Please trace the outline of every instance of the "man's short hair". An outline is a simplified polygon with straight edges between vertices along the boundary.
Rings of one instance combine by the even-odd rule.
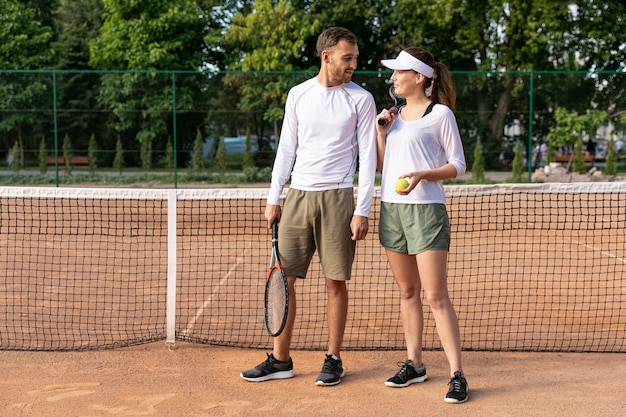
[[[327,50],[337,45],[338,41],[344,40],[352,44],[357,44],[357,39],[355,35],[350,31],[342,27],[329,27],[322,32],[318,37],[316,47],[318,55],[321,56],[322,51]]]

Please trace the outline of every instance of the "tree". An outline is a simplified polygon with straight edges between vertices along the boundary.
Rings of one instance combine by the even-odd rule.
[[[548,140],[547,148],[548,146],[546,157],[546,164],[551,164],[549,163],[555,162],[555,148],[553,142],[549,141]]]
[[[177,148],[190,150],[196,130],[200,127],[205,137],[236,136],[247,126],[259,142],[259,155],[268,150],[271,133],[278,139],[287,89],[315,73],[319,67],[315,44],[318,33],[327,26],[345,26],[356,34],[359,44],[359,70],[380,71],[380,59],[396,55],[399,50],[411,45],[424,46],[453,71],[459,101],[457,116],[466,145],[471,148],[478,135],[486,155],[500,150],[505,117],[513,115],[525,126],[533,125],[533,136],[542,139],[554,125],[553,108],[562,107],[572,113],[583,114],[590,108],[618,114],[626,105],[626,85],[623,35],[626,31],[626,6],[615,0],[566,1],[556,0],[439,0],[435,2],[354,0],[4,0],[0,17],[0,69],[61,69],[56,75],[59,138],[68,133],[78,149],[84,149],[91,132],[95,132],[99,145],[111,150],[119,133],[128,149],[127,163],[151,166],[151,154],[166,148],[168,137],[178,135]],[[37,148],[41,136],[51,137],[53,122],[51,116],[51,73],[5,73],[0,74],[0,109],[14,109],[0,116],[3,147],[9,150],[17,139],[23,152]],[[371,91],[380,104],[384,101],[386,72],[356,75],[353,80]],[[80,73],[74,71],[88,68],[100,70],[133,70],[127,73]],[[216,70],[270,71],[274,73],[232,73],[226,76]],[[174,94],[176,99],[176,133],[171,115]],[[533,96],[533,121],[528,121],[531,92]],[[537,71],[574,70],[568,74]],[[297,75],[283,71],[312,71]],[[496,158],[486,158],[487,165]]]
[[[543,69],[547,68],[550,58],[550,39],[563,31],[563,22],[569,21],[567,8],[558,0],[533,1],[521,0],[504,1],[498,0],[482,0],[471,2],[452,0],[416,4],[410,0],[399,0],[392,13],[393,17],[403,15],[395,41],[405,46],[416,43],[429,49],[438,60],[457,70],[480,70],[489,71]],[[518,77],[496,74],[491,78],[501,78],[501,83],[476,84],[476,97],[481,122],[489,127],[490,134],[487,140],[501,140],[505,116],[510,107]]]
[[[250,131],[248,128],[246,132],[245,146],[245,150],[243,162],[243,169],[250,168],[255,168],[254,155],[251,149],[251,138]]]
[[[214,162],[218,171],[221,176],[223,176],[226,170],[226,150],[224,141],[223,137],[220,138],[215,158]]]
[[[39,172],[42,174],[46,174],[47,170],[48,163],[47,158],[47,152],[45,136],[44,138],[43,136],[40,142],[38,154],[38,164]]]
[[[519,139],[516,144],[514,156],[512,163],[512,176],[510,181],[514,183],[520,183],[525,182],[524,175],[524,167],[522,146]]]
[[[588,135],[590,139],[594,137],[599,127],[607,120],[608,116],[606,112],[596,110],[592,110],[582,115],[567,111],[565,108],[560,107],[555,110],[554,115],[556,126],[548,133],[547,138],[549,145],[555,148],[573,149],[578,140],[582,141],[583,136]],[[572,161],[568,165],[568,170]]]
[[[42,26],[53,28],[54,26],[54,13],[58,6],[59,0],[17,0],[26,8],[31,9],[35,11],[34,18],[41,23]]]
[[[123,145],[120,137],[118,136],[115,155],[113,162],[113,168],[121,177],[123,169],[124,165],[124,156]]]
[[[75,146],[79,149],[87,149],[91,135],[97,132],[99,142],[109,149],[114,148],[115,136],[111,135],[112,139],[107,143],[111,116],[105,113],[94,111],[98,107],[97,103],[100,81],[100,73],[82,72],[76,70],[90,70],[89,61],[89,42],[97,37],[102,23],[101,17],[103,12],[101,0],[58,0],[59,5],[54,12],[54,26],[57,31],[57,40],[53,44],[57,52],[55,68],[61,70],[56,76],[57,86],[58,129],[61,135],[68,133],[74,140]]]
[[[295,5],[304,9],[306,4],[310,3],[310,12],[314,20],[324,22],[321,29],[331,26],[342,26],[351,30],[357,38],[359,49],[358,69],[376,71],[381,69],[380,60],[394,35],[394,30],[398,22],[393,22],[393,25],[389,25],[390,11],[396,6],[393,2],[381,0],[318,0],[311,2],[305,0]],[[309,66],[314,65],[317,70],[319,59],[315,46],[317,38],[317,32],[314,37],[310,37],[307,50],[312,54],[303,56],[307,61]],[[375,90],[376,85],[365,85],[368,89]],[[377,78],[376,83],[381,80]]]
[[[20,169],[20,147],[19,142],[16,141],[13,146],[11,152],[10,165],[11,169],[14,173],[18,173]]]
[[[73,152],[71,140],[67,133],[64,138],[62,147],[63,151],[63,156],[65,164],[65,170],[66,174],[71,175],[73,168],[73,161],[72,163]]]
[[[112,109],[118,122],[113,126],[120,133],[136,129],[135,137],[141,150],[142,166],[146,169],[151,167],[151,156],[154,140],[161,139],[165,144],[168,134],[174,93],[176,94],[177,110],[191,110],[199,100],[203,100],[197,77],[184,77],[176,82],[176,91],[172,89],[172,75],[154,72],[160,70],[194,70],[203,66],[202,57],[205,49],[204,38],[207,12],[200,7],[201,1],[181,0],[174,2],[163,0],[103,0],[105,14],[100,36],[90,43],[90,65],[99,69],[136,70],[140,72],[120,74],[107,74],[103,76],[99,101]]]
[[[201,133],[199,129],[198,129],[195,141],[194,140],[194,145],[192,157],[191,164],[190,168],[192,173],[197,174],[202,173],[204,169],[203,155],[202,150],[203,141]]]
[[[377,70],[382,53],[391,33],[388,26],[384,27],[387,31],[382,33],[383,26],[379,23],[386,20],[390,5],[379,0],[319,0],[315,1],[271,0],[255,0],[251,7],[243,7],[233,18],[225,37],[226,45],[230,50],[238,53],[229,64],[228,69],[263,71],[282,71],[303,70],[312,72],[293,77],[288,74],[257,75],[251,78],[245,74],[235,74],[226,78],[227,83],[240,91],[239,110],[260,113],[263,118],[253,120],[260,151],[269,150],[264,140],[264,121],[270,125],[277,141],[280,135],[279,127],[288,89],[297,83],[315,74],[319,68],[319,59],[316,49],[317,37],[322,30],[330,26],[343,26],[350,29],[357,37],[360,53],[358,70]],[[373,77],[375,84],[369,85],[365,78],[359,82],[373,91],[386,89],[379,77]]]
[[[473,181],[479,183],[484,182],[485,178],[484,173],[484,162],[482,146],[481,140],[479,136],[476,141],[474,151],[474,155],[473,153],[474,159],[472,165],[472,177]]]
[[[605,164],[603,168],[602,173],[607,176],[615,176],[617,173],[617,156],[615,148],[615,144],[612,135],[608,145],[608,152],[605,160]]]
[[[165,161],[168,174],[172,174],[173,173],[174,165],[174,155],[172,141],[171,136],[169,136],[166,144]]]
[[[90,137],[88,148],[88,159],[89,171],[91,175],[95,175],[98,164],[97,165],[98,159],[98,148],[95,136],[93,133]]]
[[[37,10],[23,6],[21,2],[14,0],[3,0],[3,12],[0,15],[0,37],[3,41],[0,45],[0,69],[28,70],[44,68],[52,62],[54,52],[50,45],[52,37],[52,32],[50,28],[45,26],[37,19]],[[24,164],[24,149],[35,149],[39,143],[30,134],[31,143],[27,143],[29,129],[38,119],[39,114],[33,110],[49,107],[50,97],[50,78],[34,73],[16,73],[0,73],[0,108],[18,110],[4,113],[0,119],[0,131],[10,132],[9,140],[16,138],[20,152],[17,162],[22,168]]]
[[[577,173],[584,174],[586,170],[584,158],[582,142],[582,138],[578,137],[574,145],[574,153],[572,163],[572,171]]]
[[[246,71],[290,71],[298,68],[306,45],[312,37],[316,36],[321,29],[321,22],[312,18],[310,14],[298,8],[290,0],[255,0],[253,12],[247,14],[241,13],[235,15],[225,37],[227,42],[243,52],[241,60],[230,65],[231,69],[240,69]],[[264,120],[273,124],[275,138],[280,136],[277,121],[282,120],[287,91],[293,84],[291,77],[266,75],[252,77],[236,74],[226,78],[226,83],[239,88],[241,92],[238,108],[243,111],[257,110],[262,112]],[[263,137],[263,129],[257,129],[257,138]],[[309,69],[315,64],[308,62]]]
[[[489,75],[480,79],[476,76],[457,84],[459,90],[468,90],[466,102],[460,106],[474,109],[461,124],[472,130],[483,132],[483,147],[497,149],[502,136],[505,117],[515,103],[516,108],[528,102],[528,76],[513,72],[562,69],[575,70],[610,69],[624,68],[623,52],[624,44],[623,36],[615,35],[626,32],[626,8],[616,1],[563,2],[559,0],[478,0],[470,2],[459,0],[444,0],[433,2],[416,2],[412,0],[397,0],[387,19],[381,19],[380,24],[393,26],[394,35],[388,42],[390,55],[394,55],[400,49],[414,44],[428,48],[438,61],[446,63],[452,70],[489,71]],[[624,101],[623,94],[616,94],[626,83],[623,77],[612,75],[586,79],[584,75],[558,76],[545,80],[535,105],[537,116],[558,106],[587,105],[592,99],[580,100],[587,94],[598,96],[593,102],[602,103],[600,109],[606,108],[611,98]],[[549,128],[549,123],[535,123],[542,128]]]

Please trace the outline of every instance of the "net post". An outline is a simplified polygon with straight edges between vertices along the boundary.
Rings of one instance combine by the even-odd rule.
[[[177,234],[176,228],[177,214],[177,192],[175,188],[168,191],[168,233],[167,278],[166,335],[166,344],[170,349],[174,346],[175,342],[176,298],[177,248],[176,242]]]

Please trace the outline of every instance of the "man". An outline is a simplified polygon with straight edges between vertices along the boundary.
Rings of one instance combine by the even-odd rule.
[[[271,186],[264,215],[270,228],[275,219],[279,220],[279,250],[289,285],[289,309],[286,325],[282,333],[274,339],[273,351],[264,362],[240,374],[243,379],[256,382],[294,377],[293,363],[289,353],[295,316],[295,283],[297,278],[305,278],[313,254],[317,250],[328,293],[327,307],[329,344],[323,367],[316,380],[316,385],[329,386],[338,384],[345,375],[340,353],[345,328],[348,305],[347,282],[350,278],[357,240],[364,239],[368,231],[368,219],[373,191],[376,166],[376,132],[375,127],[376,107],[371,94],[351,81],[359,53],[355,35],[346,29],[332,26],[320,34],[317,41],[317,49],[321,62],[320,71],[316,76],[292,88],[288,94],[282,131],[273,170]],[[282,210],[280,204],[280,195],[285,184],[291,176],[291,185]],[[359,167],[357,202],[355,207],[353,186],[357,163]]]

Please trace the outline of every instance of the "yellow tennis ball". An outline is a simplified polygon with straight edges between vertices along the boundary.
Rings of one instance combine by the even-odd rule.
[[[395,186],[396,191],[404,190],[409,187],[409,181],[405,178],[401,178],[396,181]]]

